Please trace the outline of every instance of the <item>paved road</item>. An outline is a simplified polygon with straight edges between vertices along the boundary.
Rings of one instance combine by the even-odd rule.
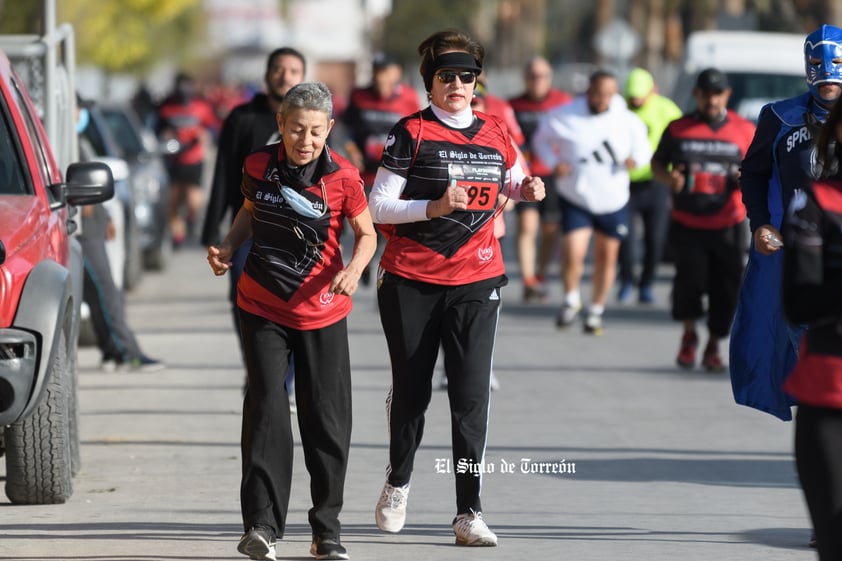
[[[373,507],[382,485],[387,454],[384,399],[389,380],[388,361],[371,288],[360,291],[350,323],[354,386],[354,432],[343,520],[343,539],[353,559],[370,561],[571,559],[576,560],[812,560],[815,553],[806,547],[810,529],[791,458],[792,425],[733,403],[726,375],[679,371],[672,365],[679,335],[666,310],[668,282],[660,280],[657,306],[608,307],[605,336],[589,337],[577,330],[561,333],[552,325],[560,292],[556,284],[552,306],[522,305],[516,279],[505,292],[494,368],[503,388],[494,394],[487,462],[495,471],[484,476],[483,497],[486,520],[500,538],[500,547],[471,550],[454,547],[450,527],[454,506],[452,474],[438,473],[436,459],[450,457],[446,394],[436,391],[430,408],[425,438],[417,460],[406,530],[396,536],[380,533],[373,523]],[[128,300],[130,319],[148,353],[167,361],[169,369],[153,374],[101,373],[94,350],[82,349],[80,393],[83,468],[72,499],[65,506],[17,507],[0,498],[0,560],[162,560],[240,559],[234,547],[241,533],[238,503],[240,410],[243,373],[225,299],[226,281],[211,276],[200,249],[182,250],[166,274],[147,276]],[[287,538],[278,548],[279,559],[309,559],[308,482],[299,447]],[[533,473],[543,465],[563,464],[576,473]]]

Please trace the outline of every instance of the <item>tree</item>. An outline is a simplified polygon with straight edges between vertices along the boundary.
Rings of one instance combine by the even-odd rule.
[[[476,19],[477,14],[482,12],[480,4],[482,0],[465,0],[457,2],[450,0],[429,0],[422,2],[415,0],[393,0],[393,11],[384,19],[381,40],[375,46],[391,52],[405,65],[418,62],[417,45],[431,34],[442,29],[455,28],[464,30],[476,36],[484,45],[489,46],[488,40],[476,30],[480,26]]]
[[[17,2],[13,0],[0,0],[0,34],[39,34],[41,26],[41,8],[38,2],[34,1],[26,2]]]
[[[175,59],[179,64],[198,56],[191,47],[201,45],[204,39],[204,16],[201,0],[62,0],[58,6],[58,22],[71,22],[75,30],[77,49],[77,58],[80,64],[93,64],[109,72],[141,72],[163,59]]]

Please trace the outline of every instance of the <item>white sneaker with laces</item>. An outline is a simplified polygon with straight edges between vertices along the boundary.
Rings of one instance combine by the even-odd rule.
[[[484,521],[480,512],[469,511],[471,512],[458,515],[454,520],[452,525],[454,533],[456,537],[456,544],[464,546],[497,546],[497,536],[489,529]]]
[[[410,484],[396,487],[386,482],[384,485],[382,492],[375,509],[375,517],[378,528],[386,532],[397,533],[404,527],[406,516],[407,501],[410,488]]]

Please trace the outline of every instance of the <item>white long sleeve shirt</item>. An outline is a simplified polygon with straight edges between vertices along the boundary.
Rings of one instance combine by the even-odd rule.
[[[598,114],[591,113],[585,96],[576,97],[573,101],[546,114],[540,122],[532,141],[532,150],[553,170],[558,163],[569,163],[572,171],[564,177],[555,177],[555,190],[569,202],[595,214],[604,214],[618,211],[624,207],[629,199],[629,176],[625,161],[629,158],[633,159],[636,168],[650,161],[652,154],[645,124],[627,108],[624,99],[617,94],[612,100],[608,110]]]
[[[378,169],[369,198],[369,206],[374,223],[398,224],[429,220],[426,214],[428,200],[405,200],[400,198],[406,183],[406,179],[380,166]],[[521,201],[521,184],[527,176],[519,161],[515,166],[507,170],[503,194],[515,201]],[[432,110],[436,117],[448,126],[459,129],[467,128],[473,121],[474,115],[470,107],[457,114],[449,113],[432,104]]]

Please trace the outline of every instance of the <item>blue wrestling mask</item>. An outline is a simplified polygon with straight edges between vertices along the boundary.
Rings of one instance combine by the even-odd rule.
[[[822,84],[833,83],[842,85],[842,29],[829,25],[824,25],[806,37],[804,49],[806,79],[811,94],[818,101],[831,102],[836,98],[826,99],[820,95],[819,88]]]

